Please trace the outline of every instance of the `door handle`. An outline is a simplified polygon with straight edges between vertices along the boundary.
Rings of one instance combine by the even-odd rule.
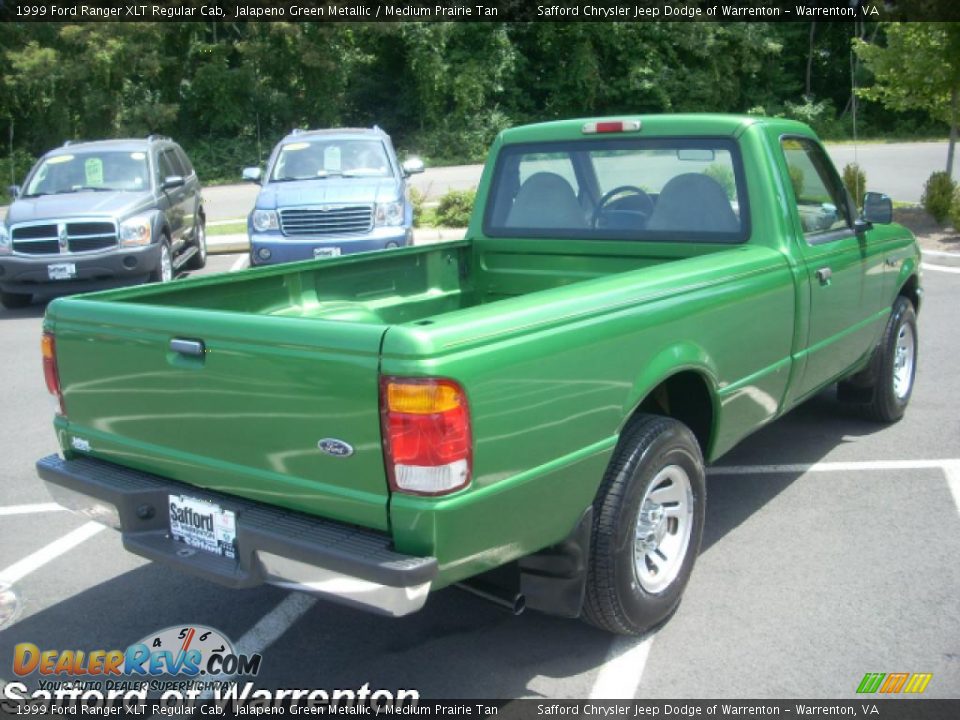
[[[832,276],[832,270],[828,267],[823,267],[816,270],[816,276],[822,285],[828,285]]]
[[[205,350],[203,341],[175,338],[170,341],[169,347],[172,352],[191,357],[203,357]]]

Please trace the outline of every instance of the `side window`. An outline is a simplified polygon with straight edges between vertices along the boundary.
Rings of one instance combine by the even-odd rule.
[[[813,141],[803,138],[785,138],[781,141],[804,235],[813,242],[821,235],[851,228],[852,224],[846,191],[822,148]]]
[[[172,150],[165,150],[158,155],[159,179],[161,182],[167,177],[181,174],[174,164],[173,161],[173,154]]]
[[[182,170],[182,175],[185,177],[192,175],[194,171],[193,167],[185,153],[180,147],[176,147],[175,152],[176,158]]]

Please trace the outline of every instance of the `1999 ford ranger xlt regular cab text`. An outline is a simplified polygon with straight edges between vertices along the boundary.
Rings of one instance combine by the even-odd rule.
[[[54,423],[63,453],[39,460],[38,471],[60,503],[120,529],[126,549],[236,588],[274,583],[395,616],[420,610],[429,592],[460,583],[512,604],[585,620],[615,633],[637,634],[666,619],[678,603],[697,556],[704,522],[706,464],[832,382],[877,421],[897,421],[910,400],[918,352],[916,315],[921,299],[918,247],[908,230],[891,223],[891,200],[871,192],[860,215],[810,128],[788,120],[715,115],[678,115],[552,122],[506,130],[494,142],[464,241],[314,261],[56,300],[48,306],[43,342],[45,378],[60,407]]]

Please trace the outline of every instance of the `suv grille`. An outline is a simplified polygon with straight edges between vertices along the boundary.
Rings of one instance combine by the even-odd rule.
[[[358,234],[368,232],[372,229],[373,211],[372,205],[352,205],[350,206],[323,206],[306,209],[289,209],[280,211],[280,222],[282,234],[290,236]]]
[[[67,239],[67,252],[85,252],[115,247],[117,243],[116,227],[113,222],[97,221],[84,221],[66,223]],[[53,223],[12,228],[13,252],[33,255],[60,254],[61,250],[59,242],[58,224]]]

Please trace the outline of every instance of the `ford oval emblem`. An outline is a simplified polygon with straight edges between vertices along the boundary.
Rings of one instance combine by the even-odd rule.
[[[348,457],[352,455],[354,451],[353,447],[344,441],[334,438],[323,438],[318,443],[318,448],[326,454],[335,457]]]

